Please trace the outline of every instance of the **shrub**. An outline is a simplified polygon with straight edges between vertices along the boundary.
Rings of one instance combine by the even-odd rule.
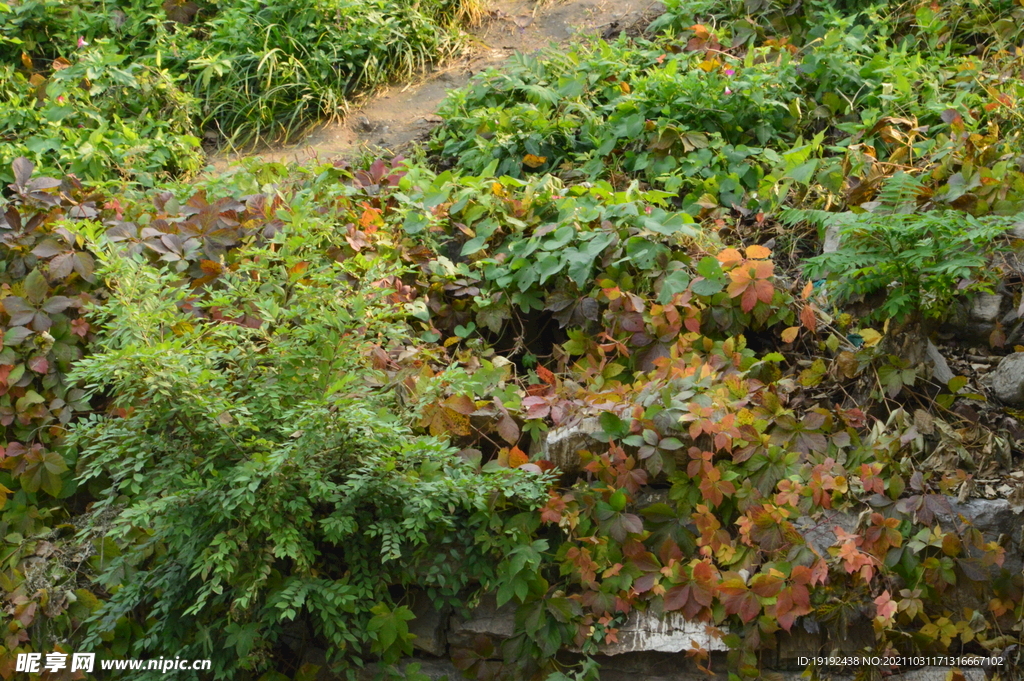
[[[838,249],[806,261],[805,275],[811,279],[828,278],[837,303],[842,304],[857,298],[885,291],[885,299],[869,317],[879,320],[891,318],[901,322],[910,317],[942,319],[951,311],[951,303],[957,298],[979,292],[990,292],[995,278],[987,267],[993,253],[999,249],[998,237],[1014,225],[1014,218],[998,216],[976,217],[952,210],[916,212],[915,194],[923,189],[921,183],[905,175],[897,175],[871,212],[834,214],[814,211],[789,210],[783,214],[783,219],[791,224],[807,220],[824,230],[835,229],[841,244]]]
[[[1020,211],[1024,189],[1018,140],[1023,131],[1014,104],[1024,91],[1010,75],[1017,67],[1005,51],[983,65],[954,51],[916,52],[885,16],[881,6],[869,4],[845,14],[829,3],[804,3],[806,32],[796,44],[778,34],[779,24],[795,20],[779,8],[789,3],[752,3],[766,13],[758,23],[740,20],[714,3],[669,9],[681,13],[651,26],[670,31],[653,39],[581,45],[565,53],[546,52],[538,58],[524,58],[502,72],[490,71],[449,96],[440,111],[446,122],[435,132],[432,148],[445,162],[475,175],[496,159],[498,173],[517,177],[549,171],[571,181],[609,179],[619,189],[635,179],[677,194],[677,204],[691,214],[723,216],[736,207],[743,216],[770,213],[789,199],[818,201],[820,205],[859,204],[871,200],[894,169],[911,165],[929,169],[936,199],[973,213]],[[678,24],[678,16],[693,23],[699,10],[713,13],[702,23]]]
[[[288,657],[281,651],[296,619],[311,632],[304,644],[326,648],[331,661],[350,665],[377,658],[389,663],[412,650],[405,621],[411,618],[405,588],[423,588],[438,605],[457,603],[479,588],[495,586],[505,558],[537,525],[536,515],[516,516],[541,505],[546,481],[521,469],[480,472],[438,440],[412,436],[382,375],[371,367],[371,348],[403,342],[401,311],[388,302],[389,290],[372,284],[387,274],[362,257],[340,264],[324,255],[336,233],[330,224],[295,224],[262,248],[249,248],[233,272],[223,272],[206,300],[200,302],[169,273],[163,274],[136,258],[110,253],[99,274],[111,287],[111,298],[91,319],[103,329],[93,354],[77,363],[71,379],[110,396],[113,416],[95,415],[75,425],[68,444],[79,452],[81,478],[106,488],[97,507],[117,511],[108,535],[126,548],[122,556],[106,561],[98,580],[115,592],[98,613],[85,646],[94,645],[126,615],[141,629],[130,650],[141,657],[169,651],[214,660],[214,678],[237,679],[275,667]],[[198,309],[217,311],[213,318],[197,318]]]
[[[239,0],[229,3],[160,2],[156,0],[88,1],[69,5],[59,0],[22,0],[9,6],[0,4],[0,59],[9,85],[4,104],[6,161],[24,154],[41,163],[51,151],[59,154],[49,169],[82,173],[83,179],[104,179],[110,171],[152,184],[153,175],[187,176],[199,167],[198,137],[202,131],[217,131],[224,139],[239,143],[287,137],[312,122],[335,116],[345,109],[347,99],[397,77],[408,76],[427,63],[452,55],[460,46],[458,27],[480,16],[478,0],[358,0],[308,0],[298,3]]]
[[[15,178],[7,170],[15,158],[25,157],[46,171],[58,174],[71,173],[85,181],[133,181],[149,187],[168,177],[192,174],[201,167],[203,156],[195,132],[196,100],[179,90],[175,79],[166,71],[130,62],[109,43],[105,42],[84,48],[69,59],[58,58],[47,78],[38,73],[27,75],[4,63],[0,69],[0,181],[9,182]]]

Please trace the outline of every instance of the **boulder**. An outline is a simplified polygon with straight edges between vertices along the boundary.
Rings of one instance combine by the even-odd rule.
[[[1014,353],[1004,357],[988,377],[988,383],[994,397],[1004,404],[1016,406],[1024,406],[1024,353]]]
[[[981,294],[975,297],[972,301],[969,313],[969,318],[971,322],[981,325],[994,325],[999,317],[1004,299],[1002,295],[997,294]]]
[[[719,673],[710,675],[700,672],[685,656],[654,653],[634,653],[627,661],[620,658],[595,658],[601,665],[599,675],[600,681],[726,681],[730,677],[723,671],[724,665],[723,660],[713,659],[711,668]],[[894,681],[947,681],[961,677],[950,673],[955,669],[959,670],[964,681],[985,681],[985,673],[980,667],[948,667],[930,666],[916,669],[900,670],[898,674],[888,677]],[[806,664],[799,669],[779,670],[766,670],[765,677],[779,681],[805,681],[810,676],[805,672]],[[815,677],[824,681],[853,681],[863,677],[851,672],[818,669]]]
[[[1006,557],[1003,567],[1013,572],[1020,572],[1022,568],[1022,548],[1024,548],[1024,508],[1013,505],[1008,499],[974,499],[964,502],[955,502],[951,504],[956,519],[960,525],[965,521],[982,532],[987,540],[1000,542],[1006,550]],[[947,525],[952,524],[953,519],[944,514],[939,516],[939,520]]]

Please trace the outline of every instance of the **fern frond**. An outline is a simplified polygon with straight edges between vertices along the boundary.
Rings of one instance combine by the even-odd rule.
[[[788,208],[783,210],[780,216],[780,221],[787,226],[795,226],[801,224],[808,224],[820,228],[826,228],[835,218],[839,214],[823,210],[815,209],[804,209]]]
[[[903,172],[898,172],[886,181],[881,190],[878,197],[879,208],[872,212],[879,214],[894,214],[914,212],[917,208],[918,200],[926,188],[924,182],[918,178]]]

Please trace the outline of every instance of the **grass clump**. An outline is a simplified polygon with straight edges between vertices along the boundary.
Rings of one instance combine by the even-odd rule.
[[[155,1],[65,3],[60,0],[20,0],[0,7],[0,64],[4,70],[3,126],[0,138],[0,167],[9,168],[11,160],[24,155],[46,171],[75,173],[85,180],[109,179],[113,175],[151,185],[158,179],[191,174],[201,165],[199,140],[205,134],[216,143],[247,144],[288,139],[309,124],[344,112],[348,99],[455,53],[461,45],[459,27],[480,17],[479,0],[304,0],[300,2],[241,0],[223,3]]]

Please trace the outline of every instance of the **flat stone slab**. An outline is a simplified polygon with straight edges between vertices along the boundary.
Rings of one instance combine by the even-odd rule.
[[[599,646],[601,653],[607,655],[616,655],[639,651],[667,652],[671,653],[682,652],[696,648],[702,648],[708,651],[724,651],[729,649],[721,639],[713,635],[708,626],[700,622],[689,621],[678,613],[668,613],[663,619],[645,612],[634,610],[627,615],[627,620],[619,629],[617,636],[618,642]]]

